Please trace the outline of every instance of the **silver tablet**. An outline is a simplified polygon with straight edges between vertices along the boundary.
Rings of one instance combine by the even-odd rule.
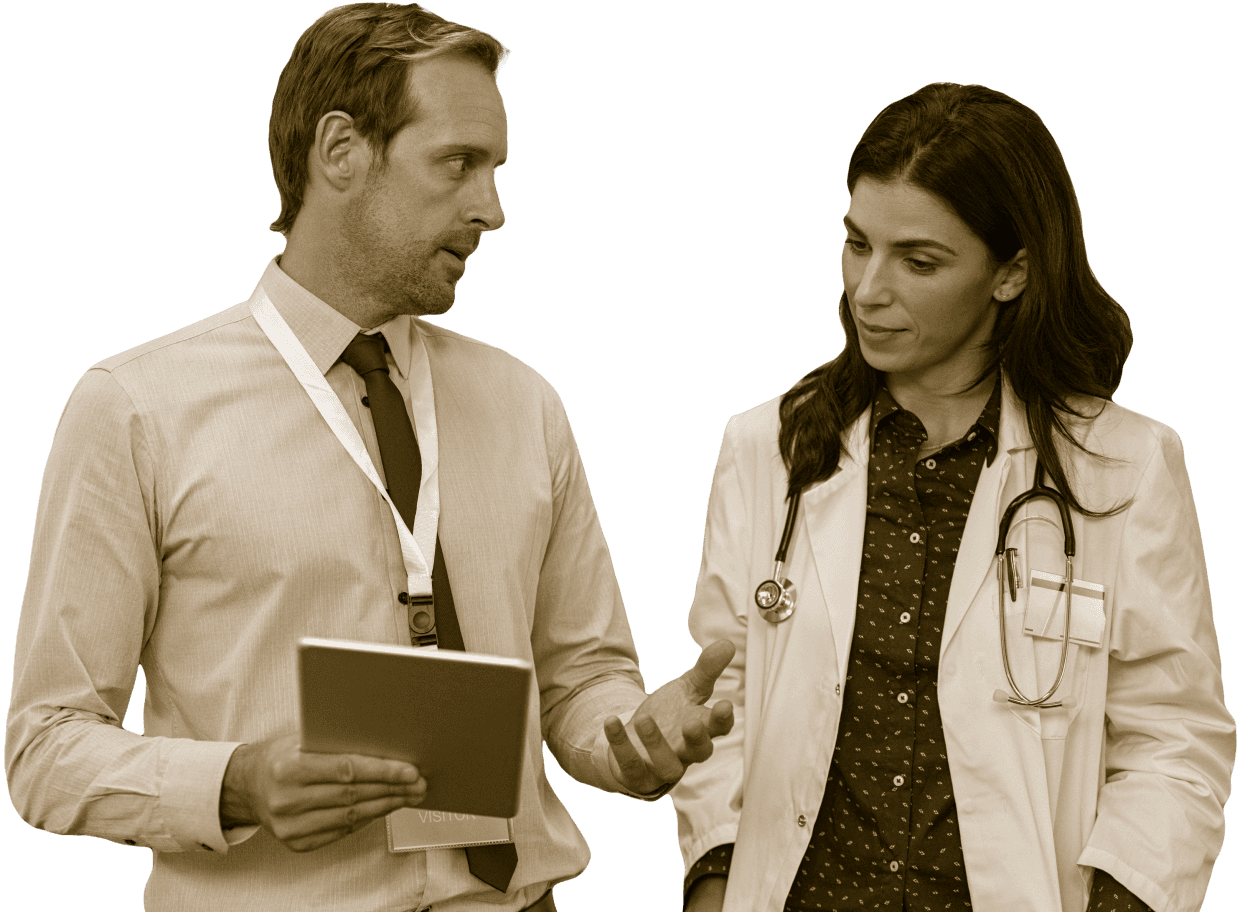
[[[298,642],[302,750],[351,753],[408,761],[417,766],[429,784],[421,809],[510,818],[517,813],[532,666],[528,661],[472,653],[304,637]]]

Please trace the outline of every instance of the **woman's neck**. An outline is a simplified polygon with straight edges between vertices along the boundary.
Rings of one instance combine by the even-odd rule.
[[[927,434],[926,449],[936,449],[963,436],[977,420],[991,395],[999,372],[994,372],[980,383],[970,388],[957,389],[929,388],[915,381],[909,381],[897,375],[886,375],[887,389],[900,406],[916,415],[926,429]]]

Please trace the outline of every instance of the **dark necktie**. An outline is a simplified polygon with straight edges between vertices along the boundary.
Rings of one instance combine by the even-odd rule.
[[[407,526],[412,530],[420,487],[422,463],[420,451],[403,397],[391,379],[385,356],[386,344],[381,334],[359,334],[349,343],[340,359],[354,369],[364,380],[367,392],[365,403],[370,407],[389,495]],[[415,645],[426,645],[437,640],[439,648],[464,651],[464,644],[455,609],[442,549],[437,536],[432,571],[432,588],[435,622],[433,630],[428,623],[428,617],[411,598],[409,608],[410,636]],[[506,891],[517,862],[516,846],[509,844],[466,847],[471,874],[498,890]]]

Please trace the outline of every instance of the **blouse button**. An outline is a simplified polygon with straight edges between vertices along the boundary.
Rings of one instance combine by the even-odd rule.
[[[893,872],[898,872],[899,868],[899,861],[892,861],[889,865],[889,870]]]
[[[910,535],[910,541],[915,544],[919,543],[921,539],[920,534],[915,532]]]
[[[901,693],[897,695],[897,701],[902,704],[907,703],[909,699],[909,695],[906,693]]]
[[[807,819],[804,815],[800,815],[797,819],[798,826],[802,827],[806,826]]]
[[[911,619],[911,615],[908,611],[900,613],[902,614],[899,617],[900,623],[908,623]]]
[[[928,459],[925,464],[927,469],[934,470],[937,464],[934,459]]]
[[[967,437],[967,441],[972,442],[977,436],[977,432],[970,432]]]
[[[893,778],[893,782],[896,787],[899,787],[903,785],[905,781],[905,777],[902,775],[897,775]]]

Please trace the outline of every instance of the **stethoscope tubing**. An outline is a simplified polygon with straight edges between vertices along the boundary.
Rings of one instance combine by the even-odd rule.
[[[1050,702],[1061,685],[1066,669],[1071,629],[1074,576],[1073,559],[1076,552],[1076,543],[1069,505],[1061,492],[1046,485],[1041,459],[1036,462],[1033,486],[1013,499],[1001,517],[995,554],[999,597],[999,631],[1002,662],[1011,693],[995,690],[994,700],[1041,709],[1062,707],[1063,702]],[[1006,609],[1003,603],[1005,570],[1011,599],[1015,602],[1017,585],[1013,549],[1007,548],[1007,541],[1017,510],[1039,498],[1049,499],[1059,511],[1064,538],[1064,590],[1066,594],[1064,631],[1057,673],[1048,691],[1033,698],[1026,696],[1014,680],[1007,642]],[[782,575],[798,514],[801,491],[797,489],[789,493],[785,522],[775,557],[772,576],[757,586],[754,596],[760,614],[768,623],[779,624],[792,615],[796,606],[796,586]]]

